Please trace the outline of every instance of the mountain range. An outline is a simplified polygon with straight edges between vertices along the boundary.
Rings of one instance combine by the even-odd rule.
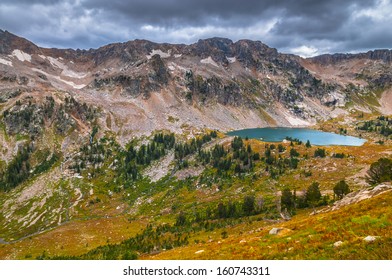
[[[385,102],[391,102],[383,91],[391,84],[391,50],[377,50],[359,54],[344,54],[326,55],[305,59],[294,55],[282,54],[258,41],[241,40],[235,43],[228,39],[216,38],[201,40],[191,45],[159,44],[143,40],[112,44],[97,49],[81,50],[41,48],[6,31],[0,31],[1,78],[1,98],[3,102],[16,95],[23,96],[25,92],[40,92],[40,96],[55,91],[67,92],[79,101],[99,107],[101,111],[100,121],[102,126],[116,133],[126,141],[127,134],[144,135],[160,129],[167,129],[181,133],[183,124],[195,127],[227,130],[248,127],[273,126],[306,126],[356,107],[366,111],[377,110],[385,112]],[[374,96],[374,87],[380,95]]]
[[[259,190],[267,206],[263,218],[280,219],[273,200],[280,197],[285,184],[309,184],[311,179],[325,182],[323,195],[328,195],[336,179],[346,179],[358,190],[368,185],[357,173],[366,174],[371,163],[384,156],[390,157],[390,138],[379,135],[372,125],[389,129],[388,115],[392,115],[392,50],[377,50],[354,54],[328,54],[307,58],[281,53],[259,41],[241,40],[236,42],[223,38],[210,38],[191,44],[160,44],[144,40],[110,44],[96,49],[83,50],[44,48],[6,31],[0,30],[0,226],[0,256],[4,258],[24,258],[17,250],[21,246],[26,258],[65,255],[79,255],[101,245],[117,243],[135,235],[136,229],[141,230],[149,223],[166,224],[166,220],[184,226],[178,219],[182,215],[213,208],[234,195],[240,201],[243,195]],[[328,162],[309,159],[310,153],[300,142],[295,148],[300,151],[299,168],[286,174],[280,169],[281,180],[277,178],[265,157],[271,149],[260,142],[246,139],[248,163],[231,164],[236,158],[235,142],[223,134],[228,131],[255,127],[313,127],[329,131],[346,133],[367,138],[370,142],[363,148],[326,148],[330,157]],[[247,176],[228,180],[212,162],[200,164],[204,150],[214,152],[215,148],[224,167],[230,159],[228,173],[245,167]],[[285,157],[292,162],[295,156],[283,153],[290,150],[290,142],[285,142],[274,161],[277,169]],[[59,242],[63,233],[66,239],[60,247],[40,244],[46,238]],[[99,234],[103,225],[116,231],[107,240]],[[250,164],[250,156],[255,150],[263,162],[254,166]],[[198,239],[187,232],[179,237],[178,246],[187,244],[183,238]],[[344,164],[332,156],[338,153],[346,155]],[[148,252],[161,252],[162,247],[153,246]],[[87,230],[83,234],[72,232],[75,228]],[[153,210],[150,202],[160,200]],[[319,171],[309,172],[310,165]],[[337,176],[329,179],[328,171]],[[221,196],[216,194],[227,187]],[[34,246],[33,254],[27,249]],[[138,157],[144,148],[143,158]],[[358,132],[365,127],[368,132]],[[91,243],[85,235],[91,235]]]

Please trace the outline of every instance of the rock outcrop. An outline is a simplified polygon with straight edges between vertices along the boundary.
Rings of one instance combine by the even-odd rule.
[[[348,205],[360,202],[360,201],[374,197],[384,193],[392,191],[392,187],[391,184],[387,183],[383,183],[378,185],[373,188],[368,188],[350,193],[348,194],[340,200],[336,201],[333,205],[332,207],[329,207],[318,212],[323,212],[334,211]]]

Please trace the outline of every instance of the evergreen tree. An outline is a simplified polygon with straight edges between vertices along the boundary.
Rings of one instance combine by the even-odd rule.
[[[242,148],[243,146],[243,141],[241,137],[236,137],[238,136],[234,137],[233,142],[232,140],[231,146],[234,151],[236,151]]]
[[[319,189],[319,183],[317,182],[313,182],[308,188],[306,192],[306,201],[308,204],[314,208],[315,208],[321,197],[321,193]]]
[[[237,215],[237,208],[235,203],[230,201],[229,202],[227,208],[227,215],[229,218],[232,217],[236,217]]]
[[[293,148],[291,148],[290,151],[290,157],[298,157],[300,154]]]
[[[244,197],[243,206],[242,205],[244,215],[249,216],[254,213],[255,207],[255,197],[252,195],[248,195]]]
[[[340,180],[335,186],[333,190],[334,190],[334,194],[340,199],[342,199],[344,195],[348,194],[350,192],[349,185],[344,181],[346,180]]]
[[[218,214],[218,218],[226,218],[227,216],[227,210],[225,205],[221,202],[218,205],[217,210]]]
[[[316,149],[314,153],[314,157],[319,157],[323,158],[326,157],[326,153],[325,149],[317,148],[319,149]]]
[[[292,193],[289,188],[286,187],[282,192],[281,200],[281,204],[283,210],[285,208],[289,211],[294,208],[294,198]]]
[[[235,166],[235,168],[234,172],[238,174],[242,173],[242,169],[240,164],[238,162]]]
[[[185,225],[187,220],[186,217],[185,213],[181,211],[177,217],[176,220],[175,226],[183,226]]]
[[[373,185],[378,184],[384,182],[388,182],[392,181],[392,160],[387,158],[380,158],[378,161],[371,164],[370,168],[367,173],[367,178],[366,178],[368,182],[369,183]]]

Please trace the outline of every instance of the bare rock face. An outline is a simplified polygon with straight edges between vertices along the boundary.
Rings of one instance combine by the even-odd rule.
[[[332,92],[322,97],[321,102],[327,106],[334,106],[343,107],[345,103],[345,99],[343,95],[336,92]]]
[[[154,72],[151,74],[151,78],[158,83],[158,84],[163,86],[168,84],[169,78],[169,74],[165,65],[160,55],[156,54],[154,55],[153,55],[150,62]]]

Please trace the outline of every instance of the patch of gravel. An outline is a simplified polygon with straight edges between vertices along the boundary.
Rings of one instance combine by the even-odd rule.
[[[154,162],[144,171],[144,175],[149,177],[152,182],[155,182],[159,180],[168,174],[171,169],[171,164],[174,160],[174,151],[169,151],[167,155],[165,156],[160,160]]]
[[[179,180],[183,180],[189,177],[197,176],[201,174],[204,170],[205,168],[202,166],[199,166],[195,167],[191,167],[177,171],[175,174],[175,178],[176,176]]]

